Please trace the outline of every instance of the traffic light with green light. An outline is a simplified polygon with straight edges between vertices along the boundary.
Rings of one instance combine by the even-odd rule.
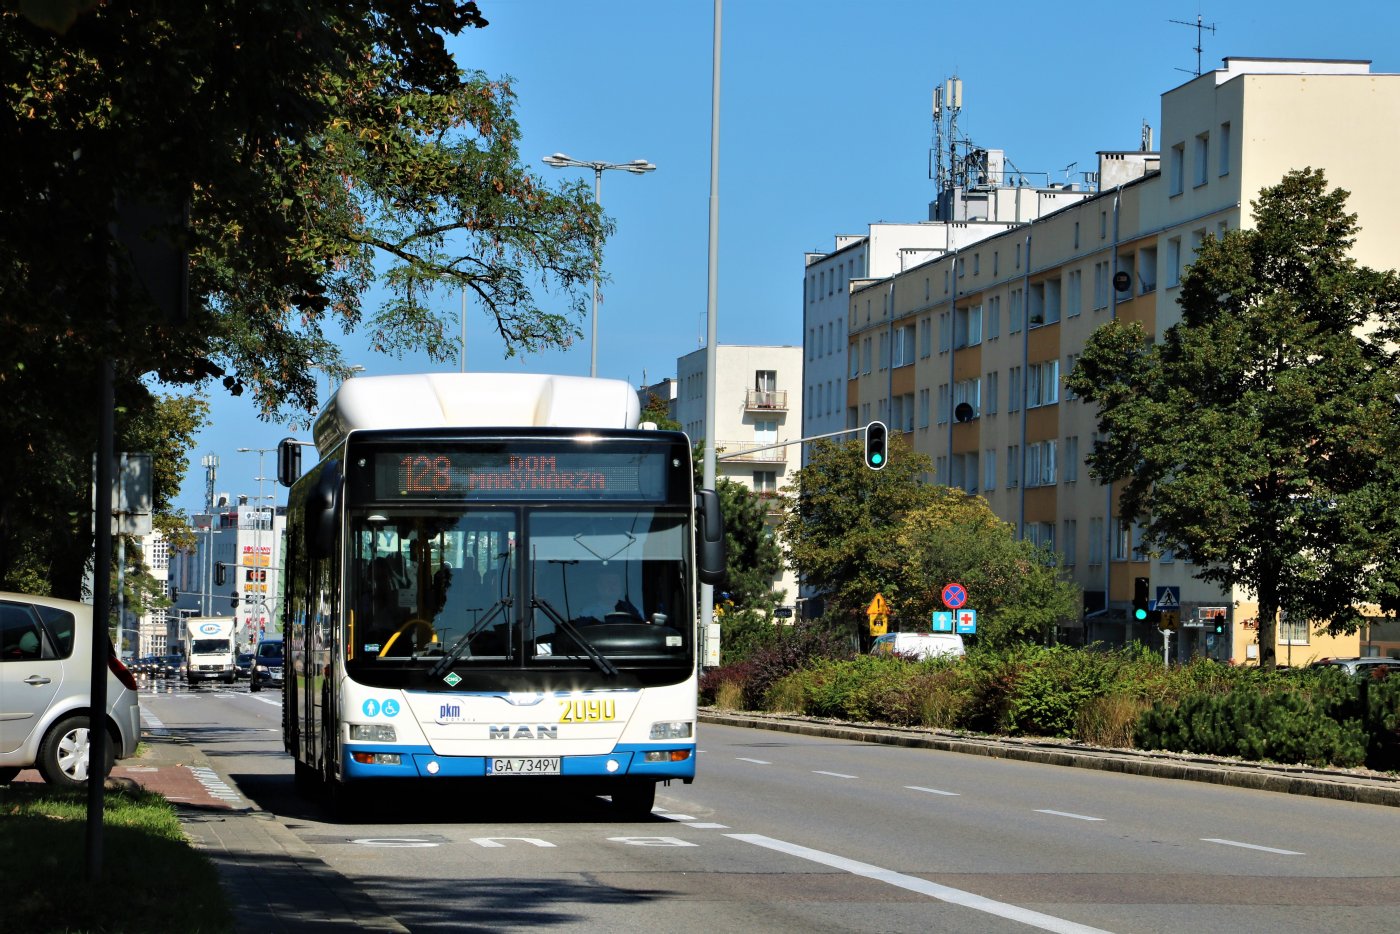
[[[886,465],[888,458],[887,444],[888,440],[887,426],[881,421],[872,421],[865,427],[865,463],[868,468],[874,470],[880,470]]]
[[[1134,621],[1146,622],[1149,617],[1148,597],[1149,583],[1149,577],[1142,576],[1134,578],[1134,587],[1132,604]]]

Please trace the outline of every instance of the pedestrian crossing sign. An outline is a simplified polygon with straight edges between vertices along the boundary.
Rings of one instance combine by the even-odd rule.
[[[1180,610],[1179,586],[1158,586],[1155,609],[1160,610]]]

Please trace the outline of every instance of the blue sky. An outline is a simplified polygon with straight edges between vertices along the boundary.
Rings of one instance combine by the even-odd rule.
[[[928,177],[932,88],[955,73],[964,83],[961,131],[982,146],[1003,149],[1018,169],[1057,181],[1094,168],[1096,150],[1137,148],[1143,120],[1158,128],[1160,94],[1192,77],[1196,64],[1194,24],[1198,13],[1217,30],[1203,35],[1202,68],[1217,67],[1224,56],[1369,59],[1374,72],[1400,72],[1400,4],[1378,0],[1338,0],[1322,5],[1294,0],[1224,0],[1210,4],[1128,4],[1090,0],[1060,6],[1009,0],[980,6],[919,0],[728,0],[723,17],[718,332],[720,343],[800,344],[803,253],[831,250],[836,234],[863,232],[870,221],[923,221],[934,190]],[[450,42],[461,66],[514,79],[523,160],[548,182],[592,178],[589,170],[552,170],[539,158],[560,151],[578,159],[623,162],[645,157],[659,167],[648,175],[605,172],[600,200],[618,228],[604,250],[605,286],[599,319],[598,374],[639,383],[674,375],[676,358],[702,346],[706,311],[713,6],[709,0],[658,0],[649,4],[594,0],[478,0],[491,25]],[[218,491],[258,495],[258,457],[237,447],[273,447],[289,428],[259,421],[249,400],[231,397],[211,389],[212,425],[200,434],[177,506],[192,512],[203,510],[203,454],[220,456]],[[506,359],[479,309],[468,306],[466,363],[469,370],[589,373],[588,321],[580,322],[586,339],[567,351]],[[353,336],[344,344],[346,360],[376,374],[458,368],[372,354]],[[459,295],[441,295],[443,313],[457,314]]]

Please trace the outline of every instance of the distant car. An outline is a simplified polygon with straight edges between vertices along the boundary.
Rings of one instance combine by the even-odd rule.
[[[961,657],[966,653],[961,635],[949,633],[902,632],[885,634],[876,638],[871,648],[871,654],[885,654],[907,656],[919,660],[940,657]]]
[[[177,677],[182,676],[184,668],[184,655],[165,655],[159,657],[153,673],[160,677]]]
[[[91,695],[92,607],[72,601],[11,593],[0,593],[0,784],[8,784],[22,769],[35,767],[47,783],[67,787],[85,787],[90,772],[89,707]],[[107,643],[107,755],[100,774],[106,776],[116,759],[134,756],[141,731],[136,680]]]
[[[265,686],[280,688],[283,682],[283,639],[279,637],[265,637],[259,641],[255,649],[250,681],[250,691],[258,691]]]
[[[1351,675],[1376,675],[1383,677],[1393,673],[1400,674],[1400,659],[1377,656],[1338,658],[1323,658],[1311,664],[1309,668],[1336,667]],[[1388,669],[1384,674],[1379,674],[1378,669]]]
[[[252,664],[254,657],[254,653],[248,652],[238,653],[236,661],[236,676],[240,679],[248,679],[251,674]]]

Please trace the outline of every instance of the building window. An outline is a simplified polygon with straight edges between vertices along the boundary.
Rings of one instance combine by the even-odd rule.
[[[1058,402],[1059,360],[1054,360],[1028,365],[1026,381],[1026,408],[1033,408],[1044,405],[1050,405]]]
[[[1193,187],[1205,186],[1208,181],[1209,163],[1209,136],[1206,132],[1195,136],[1193,159]]]
[[[986,390],[984,394],[984,415],[994,415],[998,410],[998,402],[999,374],[996,370],[985,375]]]
[[[1067,291],[1065,303],[1065,311],[1066,317],[1076,317],[1082,312],[1082,270],[1074,270],[1067,275]]]
[[[1101,566],[1104,561],[1104,520],[1100,517],[1091,517],[1089,521],[1088,534],[1088,565],[1093,566]]]
[[[1158,252],[1155,247],[1145,247],[1139,253],[1138,262],[1140,285],[1140,293],[1145,294],[1155,291],[1157,287],[1157,268]]]
[[[1060,545],[1063,564],[1067,567],[1072,567],[1076,565],[1077,521],[1072,519],[1065,519],[1063,523],[1063,532]]]
[[[1167,248],[1165,265],[1166,281],[1166,287],[1171,288],[1179,286],[1181,270],[1181,237],[1172,237],[1167,240]]]
[[[937,387],[936,422],[939,426],[947,424],[949,416],[948,391],[948,384],[944,383]]]
[[[1066,354],[1064,373],[1067,379],[1072,374],[1080,355],[1076,353]],[[1064,400],[1067,402],[1074,401],[1076,397],[1070,388],[1066,385],[1064,393]]]
[[[1219,136],[1217,147],[1218,169],[1218,175],[1223,176],[1229,175],[1230,167],[1231,124],[1227,122],[1220,125]]]
[[[988,299],[985,322],[985,335],[988,340],[995,339],[1000,336],[1001,306],[1001,296],[993,296]]]
[[[926,359],[931,356],[932,348],[932,321],[930,317],[924,317],[920,322],[920,357]]]
[[[1022,396],[1022,390],[1021,385],[1022,369],[1018,366],[1009,368],[1009,376],[1008,413],[1014,413],[1021,410]]]
[[[753,471],[753,490],[761,496],[770,497],[777,495],[777,476],[776,471]]]
[[[1100,211],[1100,237],[1101,241],[1107,239],[1107,211]]]
[[[1007,488],[1015,488],[1019,486],[1020,466],[1020,449],[1018,445],[1009,445],[1007,449],[1006,470]]]
[[[926,430],[929,426],[930,420],[930,392],[928,388],[919,389],[919,427]]]
[[[1109,292],[1111,281],[1109,273],[1109,262],[1099,262],[1094,265],[1094,285],[1093,306],[1094,310],[1100,310],[1108,307]]]
[[[938,318],[938,335],[939,353],[947,353],[951,348],[951,338],[949,316],[947,312],[942,312]]]
[[[999,251],[993,251],[993,266],[992,275],[995,276],[999,275]]]
[[[979,345],[982,341],[982,306],[978,304],[965,308],[955,308],[954,313],[954,329],[953,340],[955,348]]]
[[[1309,645],[1309,627],[1306,619],[1294,619],[1291,614],[1281,613],[1278,630],[1281,644],[1290,645]]]
[[[1010,293],[1009,312],[1009,333],[1014,334],[1018,333],[1022,330],[1024,317],[1023,294],[1022,289],[1012,289]]]
[[[757,445],[776,444],[778,440],[778,420],[756,420],[753,424],[754,430],[754,440]]]
[[[1025,484],[1026,488],[1055,485],[1056,481],[1057,442],[1052,440],[1028,444],[1026,448],[1026,463]]]
[[[996,448],[987,448],[983,453],[983,479],[982,488],[984,492],[990,492],[996,489]]]
[[[1171,147],[1169,152],[1168,169],[1169,196],[1176,196],[1182,194],[1184,189],[1184,143],[1179,143]]]
[[[894,335],[893,366],[897,368],[914,364],[915,324],[911,324],[896,328]]]
[[[1076,482],[1078,478],[1079,460],[1079,436],[1070,436],[1065,438],[1065,463],[1064,478],[1066,483]]]
[[[1080,245],[1080,224],[1077,220],[1073,226],[1073,248],[1078,249]]]
[[[980,405],[981,381],[979,377],[960,381],[954,385],[953,404],[955,415],[959,405],[966,403],[971,409],[973,418],[979,417]]]

